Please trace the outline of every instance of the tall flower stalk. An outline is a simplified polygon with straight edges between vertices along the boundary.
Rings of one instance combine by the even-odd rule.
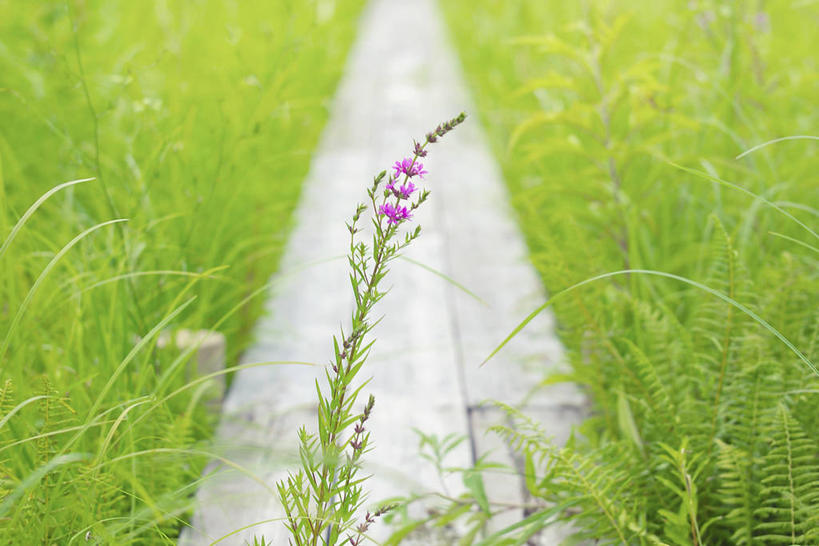
[[[362,457],[369,449],[370,435],[365,426],[374,408],[375,400],[371,394],[361,413],[355,413],[354,408],[363,385],[356,386],[355,379],[369,355],[373,342],[365,338],[376,323],[369,319],[373,307],[385,294],[378,287],[388,272],[388,264],[421,234],[420,224],[410,231],[400,229],[410,221],[415,211],[426,201],[430,192],[417,186],[427,173],[421,161],[427,154],[426,148],[464,121],[466,114],[462,113],[428,133],[422,144],[415,141],[411,156],[395,162],[390,175],[383,171],[375,177],[368,191],[369,203],[358,205],[347,227],[350,234],[349,259],[351,285],[356,304],[349,330],[333,337],[334,359],[325,370],[327,385],[322,389],[316,381],[318,400],[318,434],[308,433],[304,426],[299,430],[301,469],[277,485],[286,516],[286,525],[291,535],[291,544],[297,546],[335,545],[341,543],[357,546],[362,543],[371,524],[393,507],[384,506],[372,513],[368,512],[357,526],[355,515],[366,499],[363,484],[367,477],[358,477]],[[368,209],[372,216],[373,236],[371,246],[360,239],[360,220]]]

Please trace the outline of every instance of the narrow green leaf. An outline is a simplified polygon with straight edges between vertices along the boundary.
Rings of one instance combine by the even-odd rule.
[[[639,450],[641,454],[645,455],[643,443],[631,409],[630,405],[626,396],[622,390],[618,390],[617,403],[617,412],[618,424],[623,435],[632,441]]]
[[[0,260],[20,230],[26,224],[28,220],[40,206],[54,194],[68,187],[82,183],[94,180],[94,178],[86,178],[63,183],[53,188],[44,194],[30,206],[13,227],[0,248]]]
[[[472,495],[479,506],[486,514],[491,514],[489,503],[486,494],[482,474],[471,469],[469,469],[463,472],[463,483],[472,494]]]
[[[622,275],[639,274],[669,278],[695,287],[705,291],[733,306],[749,316],[780,340],[794,354],[815,374],[819,377],[819,370],[816,365],[779,331],[748,308],[730,297],[699,282],[677,275],[660,271],[636,269],[630,269],[607,273],[595,276],[575,284],[557,293],[532,312],[521,322],[513,330],[486,358],[479,366],[484,365],[508,343],[530,322],[541,312],[552,305],[556,300],[570,292],[588,284],[604,279]]]

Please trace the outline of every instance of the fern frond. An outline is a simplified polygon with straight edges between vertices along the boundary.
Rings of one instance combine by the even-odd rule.
[[[753,536],[755,523],[754,509],[758,505],[759,485],[754,478],[754,461],[752,456],[746,451],[738,447],[717,440],[719,448],[717,465],[720,471],[720,486],[718,492],[719,497],[726,507],[727,513],[722,516],[720,525],[732,530],[731,541],[738,546],[751,545],[755,541]]]
[[[0,391],[0,418],[4,417],[7,414],[13,409],[14,389],[13,381],[10,379],[6,379]]]
[[[488,429],[499,435],[515,451],[541,454],[540,461],[556,450],[549,437],[538,423],[513,406],[493,400],[493,405],[506,413],[512,425],[494,425]]]
[[[808,536],[816,537],[816,528],[819,523],[819,491],[815,485],[819,482],[819,459],[817,455],[817,445],[808,438],[797,421],[783,403],[777,409],[770,451],[765,455],[761,481],[761,505],[753,512],[758,521],[755,530],[755,539],[769,543],[808,544]]]

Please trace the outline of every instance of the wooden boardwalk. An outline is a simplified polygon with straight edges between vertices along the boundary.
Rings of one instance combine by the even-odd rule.
[[[434,467],[418,456],[418,438],[413,428],[441,436],[451,433],[469,436],[446,460],[452,466],[468,467],[478,455],[493,449],[492,459],[514,464],[505,447],[485,428],[505,420],[501,412],[481,403],[490,398],[517,405],[526,400],[524,411],[542,422],[545,429],[561,442],[580,417],[583,399],[577,390],[566,385],[528,396],[543,375],[560,364],[563,352],[553,333],[552,316],[543,313],[491,362],[479,369],[480,362],[544,297],[541,284],[527,258],[526,246],[514,221],[500,173],[484,139],[476,115],[429,149],[426,185],[433,194],[413,221],[423,225],[423,235],[405,255],[453,278],[483,299],[483,303],[423,268],[404,260],[396,260],[385,283],[393,289],[375,309],[385,317],[373,332],[377,340],[361,378],[373,377],[366,391],[375,394],[376,406],[369,424],[375,448],[366,456],[371,500],[442,489]],[[437,123],[471,108],[463,77],[433,0],[373,0],[362,16],[359,32],[304,188],[296,220],[268,306],[269,316],[258,325],[256,345],[245,354],[244,362],[295,360],[326,364],[332,356],[332,337],[348,320],[353,305],[344,259],[331,259],[345,254],[349,237],[344,225],[375,173],[408,155],[413,138],[420,138]],[[293,459],[298,425],[315,429],[315,377],[324,375],[321,368],[302,366],[266,366],[239,371],[227,396],[214,449],[255,475],[256,480],[228,466],[217,466],[199,490],[193,532],[187,532],[182,544],[208,544],[239,528],[283,515],[274,489]],[[519,479],[506,474],[486,477],[489,499],[522,503],[525,488]],[[281,522],[256,525],[220,543],[239,544],[263,533],[275,545],[287,543]],[[457,475],[445,484],[455,494],[464,488]],[[543,540],[545,544],[557,544],[559,533]],[[374,525],[375,535],[384,537],[383,524]],[[507,513],[506,524],[521,514]]]

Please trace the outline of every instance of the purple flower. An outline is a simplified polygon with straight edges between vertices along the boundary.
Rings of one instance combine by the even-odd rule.
[[[387,190],[395,194],[397,191],[396,185],[398,181],[395,177],[395,175],[394,175],[390,177],[389,181],[386,186],[386,190]]]
[[[395,172],[394,173],[393,177],[398,177],[401,173],[411,176],[409,173],[412,170],[413,164],[412,160],[406,158],[402,160],[395,162],[393,168]]]
[[[400,206],[395,206],[390,203],[387,203],[379,207],[379,214],[387,216],[388,220],[388,224],[397,224],[404,220],[411,218],[411,213],[406,207]]]
[[[404,158],[403,160],[395,162],[393,168],[395,172],[393,177],[396,177],[403,173],[408,177],[419,176],[423,177],[427,172],[423,167],[423,163],[414,163],[410,158]]]
[[[391,178],[386,187],[387,190],[393,193],[394,196],[403,199],[409,198],[412,193],[417,189],[414,183],[410,181],[410,182],[403,184],[399,187],[396,182],[398,182],[396,178]]]
[[[416,187],[412,181],[402,185],[398,190],[402,198],[407,199],[416,189]]]

